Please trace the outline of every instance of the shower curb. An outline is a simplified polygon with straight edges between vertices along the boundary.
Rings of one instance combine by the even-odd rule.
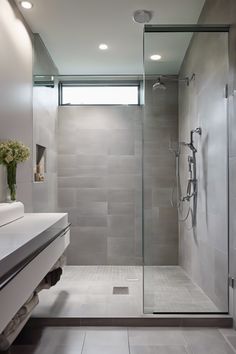
[[[60,326],[94,326],[131,327],[212,327],[231,328],[233,325],[233,321],[232,317],[228,316],[217,316],[213,317],[207,316],[195,316],[183,316],[175,317],[171,316],[147,317],[113,317],[115,318],[107,317],[102,318],[100,317],[85,317],[71,318],[67,317],[53,318],[40,318],[32,317],[27,324],[27,326],[32,327]]]

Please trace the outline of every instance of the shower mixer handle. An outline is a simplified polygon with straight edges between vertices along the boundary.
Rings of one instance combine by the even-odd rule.
[[[200,135],[202,134],[202,129],[199,127],[195,128],[197,129],[191,130],[190,135],[191,133],[191,142],[193,142],[193,134],[196,133]]]
[[[196,133],[200,135],[202,134],[202,129],[199,127],[195,128],[197,129],[191,130],[190,135],[190,144],[189,144],[190,146],[191,144],[190,149],[192,145],[193,150],[196,150],[197,153],[197,151],[193,144],[193,137],[194,133]]]

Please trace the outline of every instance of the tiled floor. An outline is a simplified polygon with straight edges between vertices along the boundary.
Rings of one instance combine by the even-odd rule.
[[[40,303],[36,308],[34,312],[34,317],[122,317],[143,316],[143,304],[142,300],[143,296],[143,276],[142,267],[136,266],[66,266],[62,279],[57,285],[49,290],[45,290],[40,293]],[[144,300],[146,313],[152,313],[153,311],[168,312],[214,312],[218,310],[208,297],[204,294],[200,288],[193,284],[180,267],[145,267],[144,273],[145,285],[145,293]],[[128,287],[128,292],[123,290],[123,294],[113,294],[113,287]]]
[[[89,328],[77,327],[48,327],[41,331],[31,329],[25,329],[18,339],[8,352],[10,354],[232,354],[236,353],[236,332],[232,329],[210,329],[206,328],[202,329],[170,328],[103,328],[93,327]]]
[[[151,313],[154,312],[168,312],[172,313],[177,312],[183,313],[186,312],[192,313],[197,312],[220,312],[216,306],[202,290],[201,288],[194,284],[181,267],[175,266],[144,266],[144,304],[145,312]]]

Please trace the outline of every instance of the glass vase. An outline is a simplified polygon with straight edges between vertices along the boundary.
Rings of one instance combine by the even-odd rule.
[[[10,193],[10,199],[11,201],[15,201],[16,199],[16,177],[17,163],[13,162],[12,162],[7,165],[7,182]]]

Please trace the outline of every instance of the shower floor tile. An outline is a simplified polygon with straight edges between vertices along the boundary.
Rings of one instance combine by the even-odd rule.
[[[139,317],[143,315],[143,272],[142,267],[138,266],[65,266],[62,278],[60,282],[49,290],[43,290],[39,295],[40,301],[33,314],[34,317],[133,317]],[[148,266],[144,270],[145,295],[144,299],[145,313],[162,312],[217,312],[219,311],[212,301],[209,299],[199,287],[193,284],[181,267],[175,266],[166,267],[164,266],[156,267]],[[113,294],[113,287],[123,288],[128,287],[129,293],[125,295],[123,294]]]
[[[184,313],[182,312],[192,313],[205,312],[216,313],[220,311],[216,306],[202,290],[201,288],[194,284],[181,267],[177,266],[144,266],[144,286],[145,290],[144,303],[145,312],[177,312]]]

